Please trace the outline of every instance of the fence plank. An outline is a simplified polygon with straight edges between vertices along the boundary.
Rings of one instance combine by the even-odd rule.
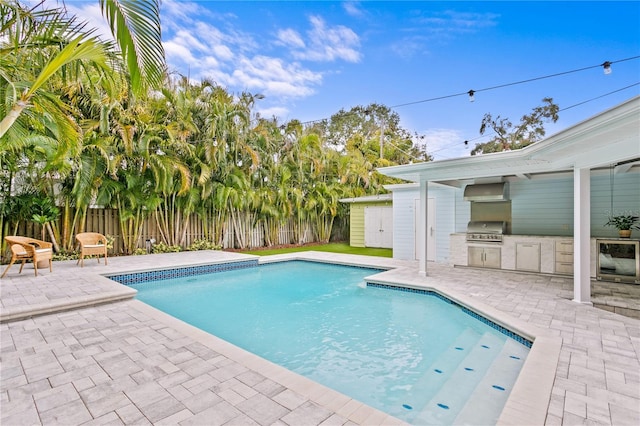
[[[122,238],[117,209],[97,208],[90,208],[87,213],[84,230],[88,232],[97,232],[114,238],[114,246],[111,254],[121,254],[124,250],[124,243]],[[201,217],[192,213],[186,235],[184,248],[190,246],[194,241],[205,238],[204,231],[205,227]],[[141,235],[137,242],[137,248],[145,248],[145,241],[152,238],[161,243],[162,239],[153,215],[144,221]],[[246,231],[249,248],[259,248],[265,245],[264,229],[262,223],[258,223],[250,230]],[[293,240],[295,236],[293,219],[291,219],[280,226],[276,244],[284,245],[298,242]],[[40,226],[30,221],[24,221],[19,224],[17,234],[40,239],[42,235]],[[231,220],[229,218],[225,225],[222,248],[233,248],[236,240]],[[303,243],[314,242],[315,240],[312,223],[308,221],[302,225],[303,235],[301,239]],[[342,220],[335,234],[344,236],[347,220]],[[45,239],[50,238],[47,234]]]

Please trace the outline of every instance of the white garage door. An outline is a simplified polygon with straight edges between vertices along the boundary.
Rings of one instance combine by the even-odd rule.
[[[370,207],[365,207],[364,213],[365,243],[365,247],[386,248],[393,248],[393,208],[390,206],[372,206]]]

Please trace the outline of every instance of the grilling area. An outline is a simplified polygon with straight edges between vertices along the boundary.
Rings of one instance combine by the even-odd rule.
[[[505,232],[506,234],[507,222],[501,221],[472,221],[468,223],[466,241],[473,242],[502,243]]]
[[[477,184],[471,184],[466,186],[464,192],[464,200],[470,202],[471,220],[467,226],[466,241],[472,241],[492,243],[503,243],[503,236],[509,232],[511,220],[511,204],[508,198],[508,184],[504,182],[499,183]]]
[[[633,285],[640,284],[638,236],[640,231],[635,230],[630,239],[620,239],[615,229],[605,226],[609,217],[618,214],[640,215],[640,133],[640,95],[523,149],[379,169],[381,173],[415,183],[416,213],[415,242],[421,273],[429,278],[429,259],[455,266],[496,269],[570,277],[573,282],[573,302],[592,305],[593,281],[618,282]],[[618,253],[626,253],[617,259],[607,251],[615,246]],[[401,246],[394,245],[394,257],[403,255]],[[407,199],[410,189],[398,188],[398,193]],[[399,226],[403,222],[394,222],[394,233]],[[615,269],[616,273],[604,274]]]

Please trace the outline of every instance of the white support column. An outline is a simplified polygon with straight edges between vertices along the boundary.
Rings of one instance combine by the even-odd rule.
[[[590,263],[590,213],[591,209],[590,196],[590,169],[586,168],[576,168],[574,171],[574,297],[573,301],[578,303],[591,304],[590,298],[591,294]]]
[[[428,199],[428,181],[420,181],[420,212],[417,231],[418,245],[423,250],[420,250],[419,267],[419,274],[423,276],[427,276],[427,221],[428,211],[427,207]]]

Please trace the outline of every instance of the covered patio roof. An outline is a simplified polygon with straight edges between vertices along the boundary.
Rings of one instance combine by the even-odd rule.
[[[592,169],[614,165],[618,171],[625,171],[634,166],[640,166],[640,95],[527,147],[520,150],[405,165],[380,168],[379,173],[413,182],[432,181],[459,187],[467,180],[514,176],[527,178],[534,174],[569,171],[586,168]]]
[[[417,238],[422,249],[420,253],[420,273],[427,276],[427,240],[426,236],[428,183],[432,182],[459,187],[468,182],[505,180],[509,178],[530,179],[538,174],[568,172],[573,173],[574,187],[574,302],[590,304],[591,283],[589,266],[590,260],[590,176],[593,169],[614,167],[616,172],[623,173],[640,166],[640,95],[538,142],[520,150],[445,160],[382,168],[378,169],[381,174],[420,183],[420,215]]]

